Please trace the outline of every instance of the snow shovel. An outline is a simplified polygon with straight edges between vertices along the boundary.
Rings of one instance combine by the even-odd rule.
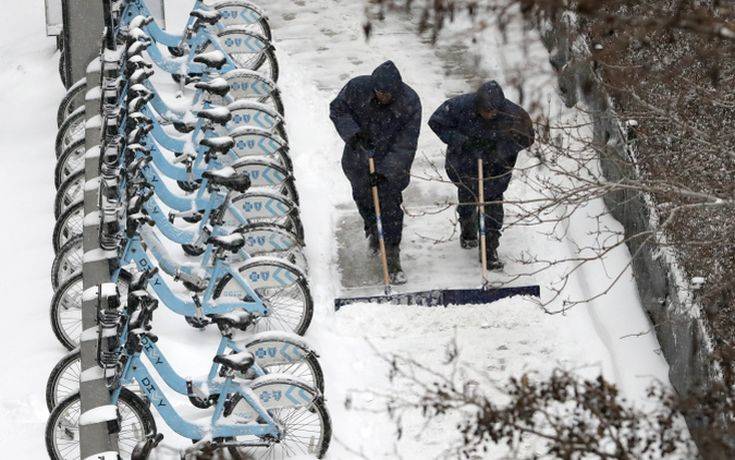
[[[485,253],[486,239],[484,217],[484,196],[482,159],[478,159],[479,210],[480,222],[481,253],[483,287],[479,289],[439,289],[407,293],[392,293],[391,290],[386,258],[377,186],[372,186],[372,193],[376,211],[376,224],[378,231],[384,279],[385,295],[344,298],[336,298],[334,302],[335,311],[339,311],[343,306],[358,303],[365,303],[428,306],[426,307],[457,305],[476,305],[487,304],[505,298],[520,295],[540,297],[540,286],[536,285],[513,287],[492,288],[488,286],[486,279],[487,258]],[[373,157],[369,155],[369,171],[374,174],[375,170]]]

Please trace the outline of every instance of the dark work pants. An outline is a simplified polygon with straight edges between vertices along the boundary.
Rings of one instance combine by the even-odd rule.
[[[507,188],[511,177],[511,172],[502,172],[491,164],[485,164],[483,173],[484,183],[484,202],[489,203],[484,206],[485,218],[485,224],[488,250],[497,249],[504,219],[503,201],[503,194]],[[458,188],[458,205],[457,210],[461,220],[470,219],[478,220],[478,204],[479,200],[477,167],[473,167],[469,164],[465,164],[460,168],[453,167],[451,163],[447,163],[446,169],[450,179]]]
[[[378,191],[381,210],[381,219],[386,246],[398,246],[401,242],[404,214],[401,207],[402,201],[402,191],[390,186],[390,183],[378,185]],[[353,198],[356,204],[363,221],[366,234],[373,231],[376,227],[376,218],[371,189],[366,180],[351,182]]]

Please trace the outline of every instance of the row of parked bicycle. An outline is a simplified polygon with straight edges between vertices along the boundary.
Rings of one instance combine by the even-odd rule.
[[[70,352],[59,361],[48,379],[46,399],[50,413],[45,440],[52,459],[79,459],[80,380],[83,376],[79,348],[82,333],[83,279],[85,263],[103,257],[111,258],[110,277],[116,293],[98,307],[98,365],[103,369],[112,402],[118,409],[118,445],[121,458],[147,458],[163,437],[157,432],[153,409],[174,432],[195,442],[181,455],[193,457],[222,449],[251,458],[284,458],[305,453],[321,458],[329,446],[332,428],[323,397],[324,379],[316,354],[300,336],[309,328],[313,312],[296,190],[284,122],[284,110],[276,84],[278,69],[267,18],[260,8],[244,0],[225,1],[209,5],[197,0],[182,35],[174,35],[159,28],[142,0],[113,0],[111,12],[116,49],[104,52],[101,83],[81,80],[70,88],[59,108],[59,130],[56,141],[56,224],[52,238],[56,254],[51,275],[55,291],[51,305],[51,321],[55,335]],[[221,337],[206,378],[190,381],[170,364],[153,333],[153,314],[160,303],[196,328],[216,327]],[[88,150],[85,128],[101,123],[100,175],[91,181],[84,165],[96,151]],[[192,420],[168,401],[165,392],[183,394],[195,407],[209,411]],[[84,193],[99,188],[99,212],[85,214]],[[99,248],[83,238],[84,227],[99,224]],[[86,114],[85,101],[100,97],[99,119]],[[169,76],[177,83],[178,91],[165,91]]]

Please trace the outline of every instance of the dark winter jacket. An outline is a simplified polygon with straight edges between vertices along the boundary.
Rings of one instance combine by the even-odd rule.
[[[349,81],[330,105],[330,116],[339,134],[346,143],[343,153],[342,166],[345,173],[352,183],[361,182],[367,177],[368,162],[366,153],[353,145],[357,135],[370,140],[374,147],[377,172],[385,176],[392,187],[402,190],[407,187],[410,180],[410,170],[416,151],[421,122],[421,103],[416,92],[403,82],[399,71],[390,60],[379,66],[371,75],[359,76]],[[384,105],[378,102],[374,93],[375,89],[390,93],[394,97],[390,103]]]
[[[447,171],[453,170],[454,174],[476,176],[476,159],[480,157],[489,162],[493,169],[499,173],[512,170],[520,151],[531,146],[534,141],[534,134],[530,116],[523,108],[506,99],[500,86],[493,80],[484,84],[477,92],[458,96],[445,101],[434,113],[429,121],[429,126],[443,142],[448,145],[446,163]],[[491,120],[485,120],[478,113],[478,109],[491,109],[500,112]]]

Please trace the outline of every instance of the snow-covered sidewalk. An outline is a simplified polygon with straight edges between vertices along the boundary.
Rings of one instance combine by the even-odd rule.
[[[310,280],[318,310],[308,338],[318,346],[326,372],[327,396],[334,423],[335,440],[329,458],[356,458],[359,453],[366,458],[429,458],[440,453],[458,435],[449,419],[419,434],[419,420],[404,421],[403,437],[396,448],[395,428],[385,415],[345,409],[350,390],[402,391],[391,387],[388,365],[375,352],[409,355],[423,363],[441,369],[447,343],[456,337],[463,362],[499,381],[524,371],[548,371],[555,367],[573,368],[592,376],[600,372],[620,385],[627,399],[639,400],[652,379],[667,381],[667,365],[657,353],[658,343],[651,334],[621,340],[622,335],[648,330],[650,326],[640,307],[632,275],[625,276],[607,296],[558,316],[545,315],[529,300],[511,299],[485,307],[437,309],[367,305],[348,307],[335,314],[332,310],[333,297],[341,295],[357,272],[380,284],[375,259],[360,257],[364,246],[348,184],[339,164],[342,145],[328,118],[328,104],[350,77],[368,73],[387,58],[393,60],[422,99],[424,122],[446,97],[474,90],[479,77],[469,74],[461,54],[467,51],[452,40],[433,48],[414,33],[414,27],[399,15],[377,24],[369,43],[363,37],[364,2],[358,1],[271,2],[268,7],[282,70],[281,83],[307,238],[307,252],[311,266]],[[410,280],[404,291],[436,287],[477,287],[479,278],[475,252],[460,250],[457,240],[443,242],[452,232],[453,209],[432,215],[421,212],[455,197],[452,185],[420,180],[435,168],[443,171],[443,146],[424,123],[413,170],[414,180],[403,198],[409,214],[404,235],[404,267]],[[577,213],[568,226],[568,239],[559,243],[543,235],[550,227],[513,227],[501,239],[501,256],[511,259],[527,252],[559,259],[568,258],[589,239],[590,218],[603,204],[596,202]],[[626,264],[630,254],[621,249],[599,264],[587,266],[566,286],[573,298],[587,298],[610,280],[608,275]],[[486,74],[503,82],[507,54],[521,53],[511,43],[503,45],[498,33],[494,45],[504,53],[487,53],[483,68]],[[526,90],[547,95],[556,108],[561,106],[551,77]],[[534,277],[549,297],[548,286],[558,280],[559,272],[551,270]],[[532,192],[522,180],[514,180],[508,193],[512,197],[528,197]],[[545,49],[538,42],[529,44],[539,60],[547,61]],[[368,400],[361,405],[379,411],[383,407]],[[523,154],[518,162],[521,168],[533,162]],[[525,268],[511,266],[506,271],[520,273]]]
[[[2,259],[0,274],[0,298],[3,308],[0,332],[0,454],[2,458],[42,459],[46,457],[43,431],[48,414],[44,398],[46,380],[50,371],[64,352],[52,333],[48,313],[52,292],[49,274],[53,256],[51,237],[54,223],[53,206],[54,192],[53,175],[55,160],[53,144],[56,131],[56,110],[64,92],[58,74],[54,39],[45,36],[44,2],[6,2],[0,20],[0,105],[3,109],[0,120],[0,206],[3,217],[0,232],[0,252]]]

